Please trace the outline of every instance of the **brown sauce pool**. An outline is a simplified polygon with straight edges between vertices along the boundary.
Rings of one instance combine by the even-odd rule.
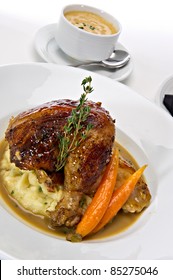
[[[42,216],[38,216],[31,213],[22,208],[10,195],[2,184],[2,178],[0,178],[0,199],[10,213],[23,222],[29,226],[42,232],[46,234],[51,235],[57,238],[65,238],[64,229],[54,229],[50,227],[50,220]],[[87,240],[95,240],[104,239],[114,235],[116,235],[128,229],[131,225],[135,223],[140,216],[142,214],[140,213],[133,214],[127,213],[122,212],[124,211],[120,211],[111,223],[107,225],[104,229],[97,233],[92,236],[87,237]],[[134,159],[122,146],[117,143],[120,153],[123,156],[128,160],[134,163],[135,167],[138,167]],[[0,144],[0,161],[2,156],[2,149]]]

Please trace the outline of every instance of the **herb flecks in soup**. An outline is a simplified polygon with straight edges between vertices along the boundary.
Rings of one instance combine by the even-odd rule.
[[[65,12],[65,16],[69,22],[70,22],[77,27],[91,33],[105,35],[109,35],[117,33],[117,29],[109,22],[102,17],[94,13],[83,11],[70,11],[66,13]]]

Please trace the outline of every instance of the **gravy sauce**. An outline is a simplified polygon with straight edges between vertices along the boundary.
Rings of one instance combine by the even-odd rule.
[[[5,208],[14,215],[20,220],[31,227],[40,231],[46,234],[51,235],[57,238],[65,238],[64,229],[58,229],[51,228],[49,218],[44,217],[40,215],[40,216],[34,214],[27,211],[20,206],[12,197],[7,191],[3,182],[3,180],[0,176],[0,199]],[[141,214],[142,213],[136,214],[124,213],[123,211],[119,211],[119,212],[114,219],[112,223],[108,224],[105,228],[96,234],[92,236],[87,237],[87,239],[92,240],[96,240],[101,239],[112,236],[124,231],[134,223],[135,223]],[[118,148],[121,155],[134,164],[135,167],[138,167],[136,162],[132,156],[122,146],[117,143]],[[3,140],[0,144],[0,160],[2,159],[4,151],[4,144]]]
[[[68,21],[77,27],[88,32],[95,34],[105,35],[109,35],[117,33],[117,30],[114,25],[109,22],[102,17],[96,14],[90,12],[82,11],[69,11],[64,15]]]

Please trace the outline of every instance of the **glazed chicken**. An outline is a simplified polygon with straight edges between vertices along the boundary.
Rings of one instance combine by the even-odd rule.
[[[98,186],[106,166],[110,159],[115,138],[115,122],[104,108],[102,108],[100,103],[95,103],[87,100],[87,104],[91,109],[86,121],[82,124],[85,130],[89,122],[93,126],[89,131],[85,140],[69,154],[64,168],[57,173],[56,168],[57,158],[59,154],[59,136],[63,134],[65,125],[74,108],[78,105],[78,101],[66,100],[59,100],[47,103],[35,108],[22,113],[11,119],[5,135],[9,145],[10,153],[10,159],[18,168],[26,170],[35,170],[38,178],[39,182],[45,182],[49,191],[54,191],[54,186],[63,178],[64,191],[62,199],[57,205],[54,211],[49,213],[53,226],[63,226],[72,227],[78,223],[83,215],[85,210],[83,203],[87,195],[92,198]],[[124,212],[140,212],[144,207],[148,206],[151,196],[147,186],[141,178],[136,187],[123,208]],[[118,171],[118,179],[116,187],[123,183],[125,179],[131,175],[135,171],[133,166],[121,159]]]
[[[42,169],[51,174],[56,172],[56,166],[58,153],[59,135],[63,134],[63,130],[64,126],[67,122],[67,118],[71,115],[72,109],[78,105],[78,101],[63,100],[49,102],[43,105],[20,114],[16,117],[11,119],[6,132],[6,139],[9,143],[11,163],[13,161],[18,168],[28,170],[38,170]],[[101,107],[101,104],[88,101],[87,105],[91,108],[89,116],[83,125],[85,129],[88,123],[92,124],[92,128],[88,133],[87,137],[75,151],[70,154],[64,169],[64,184],[67,191],[81,191],[88,194],[92,192],[95,184],[99,178],[110,158],[115,135],[115,126],[114,122],[107,111]]]

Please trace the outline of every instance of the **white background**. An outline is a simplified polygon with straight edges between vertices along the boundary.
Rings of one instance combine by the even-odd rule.
[[[173,74],[173,12],[171,0],[115,0],[85,0],[81,1],[63,0],[1,0],[0,5],[0,65],[16,63],[31,62],[39,62],[43,61],[37,54],[34,48],[34,36],[38,29],[48,24],[57,22],[61,10],[64,5],[72,3],[80,3],[95,6],[105,10],[115,16],[122,23],[122,33],[120,37],[120,41],[129,51],[133,59],[134,67],[132,75],[123,82],[139,94],[154,102],[156,97],[157,92],[160,85],[165,79]]]
[[[117,0],[79,0],[14,0],[1,1],[0,8],[0,64],[6,64],[35,61],[43,61],[34,50],[33,43],[35,32],[41,27],[45,25],[57,22],[61,9],[64,5],[72,3],[81,3],[95,6],[105,10],[115,16],[121,22],[123,30],[119,41],[129,50],[132,56],[134,64],[134,69],[132,74],[124,83],[142,95],[154,101],[160,84],[169,76],[173,74],[173,25],[172,4],[172,0]]]

